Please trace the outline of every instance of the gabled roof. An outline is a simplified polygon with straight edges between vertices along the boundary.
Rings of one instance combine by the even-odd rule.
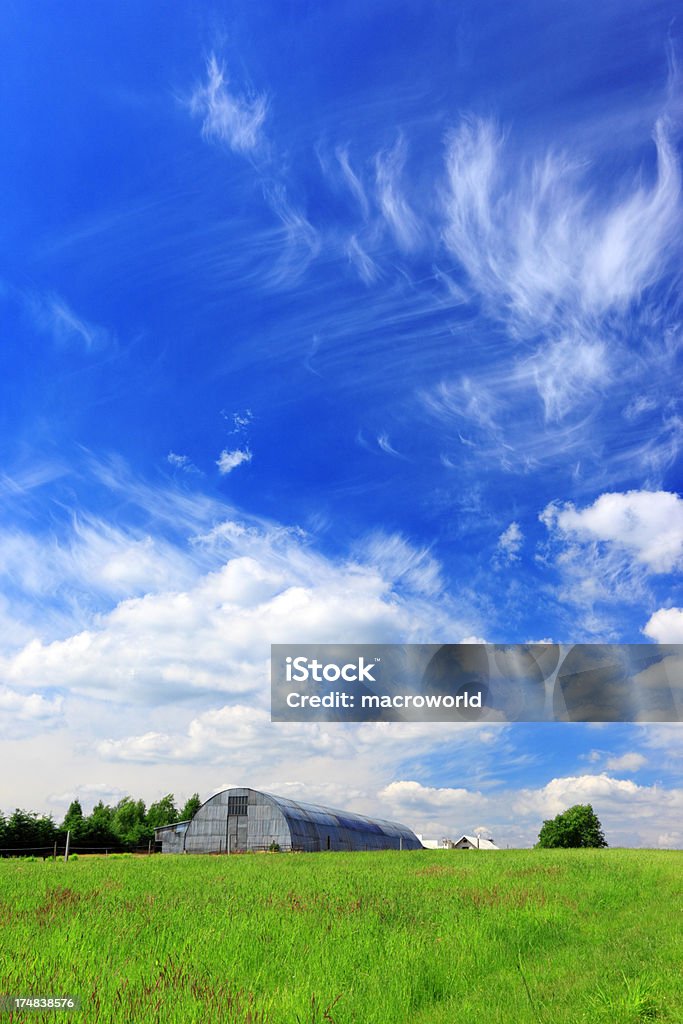
[[[470,843],[473,847],[481,849],[497,850],[500,848],[490,839],[479,838],[475,836],[463,835],[456,841],[456,845],[460,843],[464,840]]]

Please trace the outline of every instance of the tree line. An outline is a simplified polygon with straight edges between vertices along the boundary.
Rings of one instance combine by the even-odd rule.
[[[76,799],[71,803],[61,824],[55,822],[52,815],[42,815],[18,808],[6,819],[0,812],[0,854],[44,849],[65,844],[67,832],[71,832],[70,843],[73,849],[99,849],[124,852],[146,847],[153,838],[155,828],[190,819],[203,803],[196,792],[186,802],[182,808],[177,808],[173,794],[168,794],[147,808],[143,800],[126,796],[113,806],[98,802],[88,816],[84,814],[80,801]]]

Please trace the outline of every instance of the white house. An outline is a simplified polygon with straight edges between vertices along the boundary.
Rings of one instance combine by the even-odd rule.
[[[500,848],[490,839],[483,838],[476,836],[463,835],[458,841],[453,844],[452,848],[468,850],[474,849],[487,850],[497,850]]]

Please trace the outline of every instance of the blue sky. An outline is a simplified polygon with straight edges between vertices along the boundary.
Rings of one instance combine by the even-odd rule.
[[[461,727],[270,725],[267,652],[270,642],[683,641],[681,450],[681,32],[673,3],[449,4],[229,5],[166,9],[154,4],[95,9],[80,2],[36,20],[21,3],[0,14],[4,38],[3,100],[0,426],[0,617],[3,637],[0,706],[6,719],[0,804],[63,812],[70,798],[208,794],[224,784],[248,784],[403,819],[421,832],[447,834],[484,825],[511,845],[532,843],[542,819],[575,802],[593,802],[614,844],[683,846],[680,729],[675,725]]]

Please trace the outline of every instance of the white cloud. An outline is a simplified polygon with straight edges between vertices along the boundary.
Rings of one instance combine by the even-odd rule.
[[[205,137],[225,143],[231,150],[241,153],[254,152],[263,142],[262,130],[267,111],[266,97],[262,95],[247,97],[231,93],[228,89],[228,80],[225,70],[212,54],[207,63],[207,83],[196,89],[190,98],[189,105],[191,112],[203,119],[202,132]]]
[[[282,224],[277,233],[277,240],[279,248],[277,261],[268,278],[268,283],[275,288],[295,284],[305,272],[312,261],[319,255],[321,248],[319,233],[302,211],[290,202],[284,183],[264,184],[264,195],[274,213]]]
[[[346,253],[349,260],[355,267],[362,281],[367,285],[373,284],[377,280],[380,275],[379,268],[375,262],[364,249],[356,235],[352,234],[346,246]]]
[[[668,573],[680,566],[683,555],[683,501],[677,494],[661,491],[634,491],[623,493],[608,493],[601,495],[591,506],[578,510],[571,502],[561,506],[554,503],[547,506],[540,518],[550,530],[566,538],[573,538],[581,542],[600,542],[616,548],[632,558],[652,573]]]
[[[3,685],[0,689],[0,711],[5,719],[7,727],[11,729],[11,721],[15,719],[23,722],[50,723],[61,717],[63,702],[62,696],[55,696],[49,699],[37,693],[28,694],[17,692]],[[10,733],[7,731],[8,738]]]
[[[444,198],[446,244],[463,265],[474,285],[514,330],[525,335],[557,320],[584,326],[613,309],[623,310],[664,272],[679,244],[681,215],[679,168],[665,121],[658,121],[653,135],[658,159],[657,180],[648,188],[638,181],[606,203],[586,185],[587,163],[552,151],[528,165],[515,165],[506,152],[506,140],[491,121],[467,119],[449,136],[447,143],[448,192]]]
[[[188,473],[199,473],[199,471],[187,455],[181,455],[170,451],[167,456],[168,463],[174,467]]]
[[[88,629],[49,644],[35,639],[3,663],[7,680],[23,687],[65,687],[73,693],[120,702],[171,704],[192,694],[200,698],[258,694],[259,705],[264,699],[270,643],[297,640],[304,642],[406,642],[419,639],[435,643],[467,631],[455,616],[452,602],[440,593],[439,567],[425,551],[413,551],[401,538],[371,537],[361,560],[337,563],[311,553],[296,532],[228,522],[196,542],[198,553],[224,563],[214,571],[201,575],[196,567],[191,587],[164,590],[121,601],[111,612],[98,618]]]
[[[393,234],[400,249],[407,251],[413,250],[420,245],[421,229],[416,216],[403,196],[400,183],[406,159],[406,147],[404,137],[400,136],[392,149],[378,154],[375,161],[377,194],[380,209]]]
[[[236,449],[231,451],[225,450],[222,451],[216,463],[219,469],[220,474],[224,475],[228,474],[243,463],[250,462],[252,458],[252,452],[248,449]]]
[[[573,804],[600,801],[614,805],[620,805],[627,801],[634,803],[640,798],[647,798],[652,795],[646,787],[640,787],[632,781],[615,779],[604,773],[594,775],[571,776],[553,779],[540,789],[524,789],[519,792],[514,802],[514,810],[524,814],[533,812],[543,816],[555,816]],[[677,795],[677,800],[683,804],[683,793]]]
[[[520,552],[523,545],[524,537],[523,533],[517,522],[513,521],[499,536],[497,548],[503,559],[509,563],[519,560]]]
[[[357,553],[365,564],[373,565],[381,573],[392,579],[395,585],[399,584],[417,593],[434,596],[443,590],[440,564],[429,554],[428,550],[415,548],[399,535],[376,532],[367,537],[357,548]]]
[[[96,802],[102,801],[106,803],[115,803],[127,795],[125,789],[105,783],[87,783],[78,785],[66,792],[50,794],[47,799],[50,804],[57,806],[66,807],[74,801],[78,799],[85,814],[88,814]]]
[[[369,204],[362,184],[359,178],[351,167],[350,162],[349,155],[347,147],[340,146],[336,148],[335,153],[342,175],[344,182],[356,200],[363,218],[367,219],[369,215]]]
[[[458,417],[468,421],[478,427],[494,431],[496,427],[496,417],[501,407],[501,403],[493,388],[464,375],[458,381],[442,381],[432,390],[422,392],[422,397],[426,406],[440,418]]]
[[[115,596],[142,593],[170,586],[187,584],[193,579],[197,571],[192,559],[183,554],[173,545],[159,537],[123,530],[96,519],[76,519],[69,536],[61,539],[50,535],[43,538],[17,530],[0,530],[0,575],[20,586],[26,595],[41,595],[68,594],[71,601],[76,599],[75,590],[84,602],[88,590]]]
[[[531,374],[543,403],[546,420],[560,420],[580,403],[601,390],[610,379],[611,373],[605,344],[598,340],[567,336],[557,341],[541,345],[535,355],[521,368],[523,372]]]
[[[465,788],[435,787],[427,787],[413,780],[394,782],[384,788],[378,795],[389,804],[401,808],[401,813],[406,814],[409,810],[422,813],[427,809],[431,814],[436,807],[449,813],[486,809],[487,797],[478,792],[472,792]]]
[[[621,755],[608,757],[604,764],[607,771],[614,771],[635,772],[647,764],[647,758],[642,754],[635,752],[629,752]]]
[[[58,345],[76,345],[88,351],[97,351],[111,344],[113,340],[113,334],[102,326],[93,323],[75,313],[61,296],[54,294],[25,296],[25,302],[37,326],[50,335]]]
[[[643,629],[643,633],[659,643],[666,644],[683,644],[683,609],[674,607],[660,609],[653,613]]]

